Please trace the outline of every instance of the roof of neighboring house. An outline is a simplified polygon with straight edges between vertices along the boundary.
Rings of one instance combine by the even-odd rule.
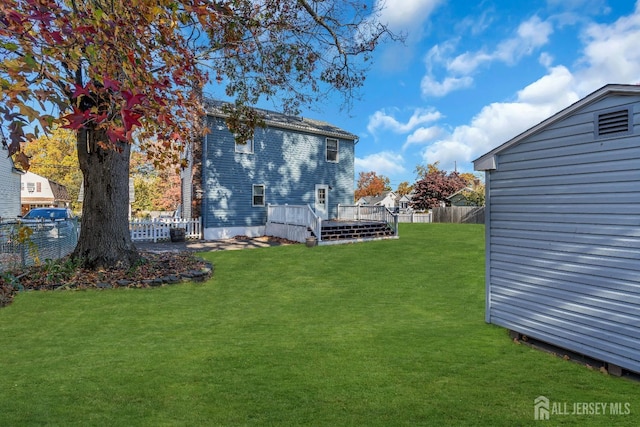
[[[25,178],[29,182],[34,182],[28,180],[36,180],[43,183],[48,183],[53,198],[35,194],[23,195],[22,198],[23,202],[27,202],[32,204],[37,203],[50,203],[54,201],[65,202],[71,202],[66,186],[65,186],[40,175],[30,172],[26,172],[22,178],[24,183]]]
[[[370,205],[375,205],[383,200],[390,194],[396,195],[391,191],[386,191],[377,196],[364,196],[359,200],[363,200],[366,203]]]
[[[356,135],[323,121],[296,116],[292,116],[264,109],[254,108],[264,117],[265,125],[273,127],[306,132],[332,137],[350,140],[357,142],[358,138]],[[216,117],[227,117],[227,114],[222,110],[222,106],[229,103],[217,100],[206,99],[205,103],[207,114]]]
[[[608,84],[590,94],[566,108],[529,129],[492,150],[477,159],[473,161],[475,170],[492,170],[496,168],[496,163],[495,156],[507,149],[515,145],[555,123],[566,118],[578,110],[583,108],[588,105],[611,95],[640,95],[640,85]]]
[[[63,185],[50,180],[49,179],[49,183],[54,196],[55,201],[61,201],[70,202],[71,200],[68,194],[67,188]]]
[[[465,187],[455,192],[446,198],[446,199],[450,199],[449,200],[455,197],[460,195],[465,192],[471,192],[475,191],[471,188],[469,187]]]

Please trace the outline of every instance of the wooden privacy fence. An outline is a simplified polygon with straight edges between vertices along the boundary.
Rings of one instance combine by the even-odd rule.
[[[152,220],[134,220],[130,221],[130,229],[132,241],[151,241],[155,242],[170,239],[170,230],[173,228],[185,229],[185,239],[202,239],[201,218],[188,219],[174,218],[157,218]]]
[[[432,211],[432,218],[434,223],[461,223],[484,224],[485,220],[484,207],[462,206],[452,206],[450,207],[446,207],[434,208]]]

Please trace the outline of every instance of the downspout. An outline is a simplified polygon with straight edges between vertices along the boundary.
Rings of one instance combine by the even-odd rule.
[[[207,206],[208,197],[205,188],[207,180],[206,179],[206,170],[207,172],[206,162],[208,150],[208,135],[204,135],[203,140],[202,147],[200,155],[200,164],[201,172],[200,170],[201,179],[200,188],[201,192],[200,207],[201,212],[200,217],[201,224],[200,225],[202,239],[204,240],[205,234],[205,223],[206,225],[205,217],[208,211]]]
[[[485,170],[485,319],[486,323],[491,323],[491,232],[490,228],[491,220],[491,200],[490,196],[491,192],[491,170]]]

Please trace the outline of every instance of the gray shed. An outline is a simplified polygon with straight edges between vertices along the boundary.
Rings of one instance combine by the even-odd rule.
[[[640,85],[607,85],[475,160],[474,168],[486,174],[486,321],[550,344],[605,362],[616,367],[640,373]]]

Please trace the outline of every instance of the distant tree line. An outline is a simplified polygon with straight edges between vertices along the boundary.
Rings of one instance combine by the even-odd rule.
[[[422,211],[449,204],[448,198],[455,193],[464,189],[460,194],[467,205],[484,206],[484,185],[479,178],[472,173],[460,173],[456,171],[450,172],[439,168],[439,161],[426,166],[417,165],[415,170],[416,180],[412,185],[405,181],[400,183],[395,191],[398,196],[411,195],[412,202],[410,206],[415,210]],[[366,196],[378,196],[387,191],[391,191],[389,178],[371,171],[369,172],[360,172],[355,193],[355,201]]]

